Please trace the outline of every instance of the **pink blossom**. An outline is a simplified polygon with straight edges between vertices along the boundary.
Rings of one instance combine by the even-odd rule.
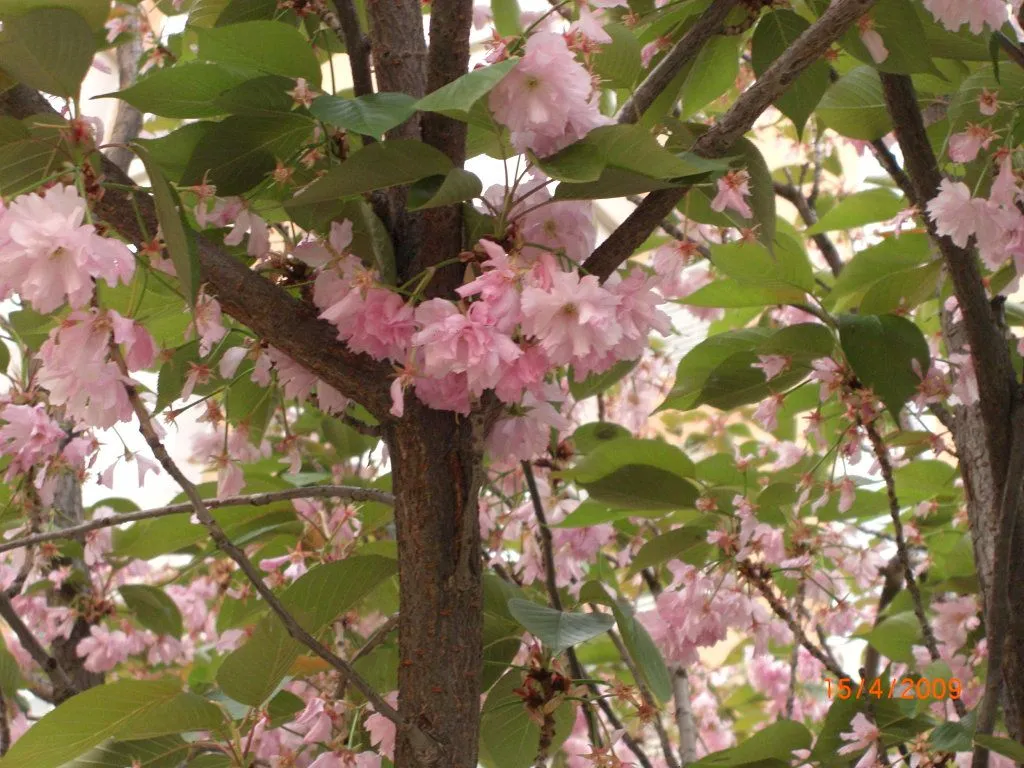
[[[292,97],[294,102],[294,106],[310,107],[318,94],[315,88],[310,88],[305,78],[299,78],[295,80],[295,87],[291,90],[285,92]]]
[[[337,326],[339,339],[344,340],[353,351],[366,353],[379,360],[388,359],[400,359],[404,357],[414,331],[413,308],[404,302],[400,295],[387,289],[373,287],[363,291],[353,290],[343,299],[322,312],[320,316]]]
[[[609,122],[599,111],[596,100],[592,98],[593,86],[590,75],[569,49],[562,35],[552,32],[536,32],[527,40],[524,55],[515,67],[489,94],[489,103],[496,119],[511,129],[513,144],[520,150],[530,149],[542,156],[548,155],[584,136],[590,129]]]
[[[109,346],[111,342],[114,313],[106,313],[96,309],[71,313],[59,327],[51,331],[47,340],[42,346],[38,355],[41,364],[38,378],[39,384],[47,389],[51,404],[64,405],[71,416],[97,427],[106,428],[132,417],[132,409],[124,385],[129,382],[123,377],[116,364],[109,359]]]
[[[654,290],[659,281],[657,277],[648,276],[641,268],[634,268],[624,280],[618,280],[615,275],[608,281],[608,290],[620,299],[616,314],[616,320],[622,331],[622,338],[613,351],[614,355],[620,359],[637,359],[646,351],[648,337],[651,331],[655,330],[667,336],[671,329],[671,319],[657,306],[664,302],[664,298]]]
[[[493,19],[493,13],[488,5],[474,4],[472,11],[472,22],[474,30],[479,30],[483,29],[491,23]]]
[[[50,417],[43,405],[15,405],[9,404],[0,409],[0,420],[6,422],[0,429],[0,454],[12,457],[8,472],[8,480],[16,474],[27,472],[35,465],[44,463],[56,456],[66,435],[64,431],[56,421]]]
[[[824,401],[842,385],[843,379],[843,368],[831,358],[819,358],[811,362],[812,371],[809,377],[810,381],[817,381],[821,383],[820,394],[820,400]]]
[[[113,669],[128,658],[131,652],[131,644],[127,635],[119,630],[111,631],[103,625],[93,625],[90,629],[90,635],[79,641],[76,650],[78,656],[85,659],[84,668],[91,672],[100,673],[107,672]]]
[[[884,62],[889,57],[889,52],[882,37],[874,28],[873,21],[870,16],[864,16],[859,20],[858,25],[859,35],[862,42],[876,64]]]
[[[851,478],[847,477],[840,482],[840,498],[837,510],[841,513],[849,512],[854,503],[856,495],[856,490],[854,482]]]
[[[614,319],[621,299],[600,285],[597,277],[589,275],[581,278],[577,273],[564,272],[554,275],[551,290],[532,287],[525,288],[522,296],[523,318],[522,326],[525,333],[538,339],[541,347],[554,365],[562,365],[593,355],[603,355],[611,350],[622,338],[622,329]]]
[[[471,409],[471,399],[467,376],[465,373],[452,373],[440,379],[425,378],[417,378],[415,385],[417,398],[429,407],[440,410],[447,410],[468,415]]]
[[[245,234],[249,234],[247,249],[248,255],[254,257],[262,257],[270,251],[269,230],[267,223],[260,217],[247,209],[240,212],[235,220],[232,230],[223,240],[226,245],[236,246],[240,244]]]
[[[190,339],[194,335],[198,335],[200,356],[206,356],[210,352],[214,344],[220,341],[228,333],[222,323],[222,316],[220,304],[217,300],[200,291],[197,298],[193,316],[194,320],[186,332],[186,339]]]
[[[977,598],[971,594],[931,604],[936,616],[933,623],[935,637],[941,642],[947,644],[952,648],[960,648],[966,643],[968,633],[980,626],[979,609]]]
[[[976,230],[976,215],[969,188],[963,182],[953,182],[948,179],[943,179],[940,184],[938,195],[927,203],[927,209],[929,216],[935,224],[939,235],[950,237],[954,244],[962,248],[966,246],[970,237]]]
[[[482,274],[474,280],[458,288],[456,292],[463,298],[479,295],[479,301],[485,305],[490,321],[496,329],[504,333],[510,333],[519,322],[520,306],[520,293],[518,288],[521,277],[521,271],[510,259],[501,247],[491,241],[483,240],[479,243],[489,257],[482,265]]]
[[[1017,183],[1016,176],[1013,170],[1012,153],[1005,153],[999,162],[999,171],[992,185],[990,193],[990,200],[994,203],[1005,208],[1011,208],[1015,206],[1017,198],[1021,195]]]
[[[949,356],[950,362],[957,366],[958,373],[953,389],[953,393],[965,406],[978,402],[979,394],[973,355],[968,351],[964,353],[954,353]]]
[[[994,116],[998,111],[999,107],[998,96],[998,92],[983,89],[978,99],[978,108],[982,115],[989,116]]]
[[[712,209],[718,212],[722,212],[728,209],[736,210],[743,218],[753,218],[753,213],[745,198],[750,195],[749,183],[750,179],[749,174],[744,170],[730,171],[717,180],[717,194],[711,204]]]
[[[857,713],[852,720],[852,731],[841,733],[840,737],[849,743],[839,749],[838,754],[843,755],[852,754],[864,749],[868,750],[856,764],[854,768],[871,768],[877,762],[878,742],[881,737],[881,733],[877,726],[871,723],[863,713]]]
[[[377,747],[380,754],[390,760],[394,760],[394,752],[396,736],[396,727],[394,722],[383,715],[376,712],[365,719],[364,726],[369,734],[371,744]],[[393,707],[397,707],[398,699],[398,692],[394,691],[384,697],[385,701]]]
[[[503,461],[512,459],[529,460],[543,452],[549,443],[551,429],[562,431],[570,429],[570,422],[559,414],[551,404],[528,392],[524,396],[521,405],[514,406],[508,416],[498,421],[488,436],[487,452],[494,461]]]
[[[590,11],[586,6],[581,4],[578,18],[570,27],[570,32],[578,34],[593,44],[604,44],[612,42],[612,38],[605,30],[601,21],[601,11],[595,12]]]
[[[765,376],[766,381],[769,381],[776,377],[790,368],[792,360],[791,356],[785,355],[758,355],[758,362],[752,364],[752,367],[761,369]]]
[[[419,350],[422,361],[421,373],[432,378],[441,378],[450,374],[465,373],[470,393],[478,397],[486,390],[495,387],[503,377],[507,369],[522,353],[518,345],[506,334],[501,333],[491,324],[484,304],[474,304],[463,314],[453,302],[442,299],[433,299],[419,305],[415,311],[415,320],[422,328],[412,337],[412,342]]]
[[[93,279],[102,279],[111,286],[131,280],[134,270],[134,256],[123,243],[98,236],[94,226],[85,223],[86,203],[73,186],[58,185],[45,192],[45,196],[35,193],[19,197],[5,211],[0,205],[0,285],[15,290],[40,313],[50,313],[66,301],[74,308],[83,307],[93,295]]]
[[[775,394],[761,401],[753,415],[754,420],[758,422],[765,430],[772,431],[777,427],[777,413],[784,400],[784,395],[779,394]]]
[[[318,696],[309,700],[305,708],[294,721],[294,729],[304,733],[303,742],[307,744],[312,744],[320,742],[329,742],[333,729],[333,722],[330,711],[326,708],[324,700]]]
[[[981,149],[987,149],[996,135],[992,130],[984,125],[968,124],[967,130],[952,135],[949,140],[948,151],[949,156],[954,162],[967,163],[975,159]]]
[[[932,14],[939,21],[948,29],[954,32],[958,31],[963,24],[968,24],[971,32],[976,35],[981,33],[984,25],[988,24],[993,31],[997,31],[1007,20],[1006,4],[1001,0],[923,0],[923,4]]]

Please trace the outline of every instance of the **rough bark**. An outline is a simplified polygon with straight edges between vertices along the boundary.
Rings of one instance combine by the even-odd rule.
[[[447,753],[428,760],[400,733],[396,749],[396,765],[405,768],[476,768],[482,662],[482,566],[477,499],[482,477],[481,446],[487,423],[479,413],[467,418],[426,408],[409,395],[404,419],[385,423],[384,433],[391,459],[399,559],[400,606],[399,627],[399,714],[440,741]]]
[[[110,148],[107,154],[111,161],[126,173],[135,155],[126,145],[139,136],[143,125],[143,114],[127,102],[119,101],[116,119],[111,132],[110,142],[115,145]],[[143,53],[141,36],[136,36],[117,49],[116,55],[119,77],[119,86],[123,90],[133,85],[137,78],[140,59]]]
[[[469,40],[472,17],[472,0],[435,0],[432,6],[427,76],[427,92],[433,92],[467,73],[470,54]],[[462,248],[462,209],[459,204],[424,211],[419,222],[421,236],[407,271],[410,277],[433,265],[456,256]],[[425,113],[422,117],[422,133],[424,142],[444,152],[458,169],[464,165],[468,124],[436,113]],[[461,282],[464,268],[458,264],[453,264],[438,271],[428,288],[428,295],[439,296],[451,295]]]

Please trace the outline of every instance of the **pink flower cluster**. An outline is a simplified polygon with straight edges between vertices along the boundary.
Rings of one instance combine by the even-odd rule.
[[[941,182],[938,195],[927,203],[927,210],[940,235],[947,236],[959,247],[966,247],[971,237],[975,237],[981,258],[990,269],[998,269],[1011,256],[1019,274],[1024,268],[1024,216],[1017,207],[1017,201],[1021,199],[1021,191],[1017,184],[1009,154],[1000,161],[1000,170],[993,184],[988,198],[974,198],[966,184],[945,179]]]
[[[1006,3],[1002,0],[922,0],[924,5],[938,21],[950,30],[956,32],[966,23],[970,30],[973,34],[981,34],[986,23],[993,31],[999,30],[1008,19]],[[1020,6],[1020,0],[1014,2],[1015,8]]]
[[[395,416],[404,413],[404,389],[413,387],[419,399],[432,408],[468,413],[474,400],[490,389],[513,409],[514,422],[497,428],[492,446],[494,457],[528,458],[546,444],[548,427],[565,427],[556,410],[545,404],[552,399],[546,379],[555,368],[572,365],[577,379],[606,370],[617,361],[641,356],[651,329],[666,333],[670,326],[668,317],[657,308],[664,298],[654,290],[657,280],[637,268],[626,279],[614,279],[603,285],[595,277],[564,270],[549,252],[532,259],[514,250],[508,253],[491,240],[479,242],[485,258],[478,277],[457,289],[462,302],[432,299],[415,306],[378,281],[377,274],[344,250],[349,245],[348,229],[335,231],[329,244],[334,253],[326,260],[321,253],[298,254],[319,267],[313,297],[322,317],[336,326],[339,336],[352,350],[395,363],[401,369],[392,387]],[[520,418],[529,413],[532,423]]]
[[[50,404],[65,406],[68,416],[94,427],[107,428],[118,422],[132,419],[132,408],[125,387],[132,383],[111,357],[112,345],[120,345],[128,372],[149,368],[155,360],[156,348],[153,339],[141,325],[110,310],[92,309],[72,312],[58,327],[52,330],[40,350],[38,358],[42,364],[38,376],[38,383],[48,391]]]
[[[524,54],[515,67],[489,94],[489,105],[496,119],[510,129],[513,146],[520,151],[531,150],[540,156],[550,155],[584,136],[593,128],[610,123],[610,119],[600,113],[591,75],[576,59],[563,36],[555,32],[544,31],[533,34],[527,41]]]
[[[94,226],[86,223],[87,204],[74,187],[58,185],[41,194],[33,193],[19,197],[6,209],[0,202],[0,296],[15,292],[39,313],[50,313],[66,302],[76,309],[85,306],[94,293],[94,279],[103,279],[110,286],[129,281],[134,273],[134,256],[122,242],[98,236]]]

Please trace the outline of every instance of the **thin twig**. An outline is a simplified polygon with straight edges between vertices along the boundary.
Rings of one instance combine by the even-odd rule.
[[[338,485],[329,485],[290,489],[278,491],[203,500],[207,509],[237,506],[262,506],[276,502],[304,498],[343,498],[351,501],[374,502],[393,505],[393,496],[383,491]],[[39,533],[0,543],[0,553],[44,542],[74,538],[91,531],[123,524],[173,515],[194,512],[192,501],[142,511],[126,513],[104,518],[98,518],[79,525],[58,530]]]
[[[886,487],[898,556],[902,567],[906,587],[911,596],[914,612],[920,626],[923,641],[933,661],[939,661],[941,657],[935,636],[925,611],[920,589],[914,574],[904,533],[900,512],[900,504],[897,496],[893,469],[885,443],[873,423],[864,423],[863,425],[879,465]],[[954,705],[961,719],[966,715],[966,709],[961,699],[954,699]]]
[[[806,225],[811,226],[818,222],[817,215],[808,200],[797,186],[782,184],[775,181],[774,186],[775,194],[792,203]],[[834,276],[838,276],[843,267],[843,262],[832,240],[824,232],[811,236],[827,263]]]
[[[321,0],[316,6],[318,15],[327,27],[331,29],[345,45],[352,74],[354,95],[358,97],[374,93],[370,62],[370,42],[362,32],[357,12],[353,0],[333,0],[338,12],[334,13],[330,8],[327,0]]]
[[[371,653],[384,642],[389,635],[398,627],[399,619],[399,613],[391,616],[367,638],[364,643],[351,658],[350,663],[354,664]],[[336,687],[335,699],[341,700],[344,696],[349,680],[347,673],[341,672]]]
[[[71,679],[55,658],[50,655],[17,613],[10,599],[0,590],[0,615],[7,623],[18,639],[24,649],[42,669],[53,684],[55,700],[62,701],[77,692]]]
[[[379,425],[371,425],[364,422],[347,413],[344,413],[334,416],[340,421],[360,434],[370,437],[380,438],[382,433]]]
[[[978,711],[976,733],[990,735],[994,729],[1003,677],[1002,667],[1011,614],[1020,607],[1010,604],[1010,585],[1016,522],[1024,489],[1024,406],[1018,400],[1013,411],[1011,450],[1007,475],[999,508],[992,574],[985,620],[988,651],[988,669],[983,698]],[[988,764],[988,750],[976,744],[972,760],[972,768],[985,768]]]
[[[152,423],[150,414],[134,386],[126,384],[125,389],[139,424],[139,429],[151,451],[163,468],[178,484],[189,499],[193,511],[201,523],[206,527],[217,546],[235,562],[270,608],[279,618],[290,636],[307,647],[334,668],[348,675],[352,683],[366,698],[378,713],[393,721],[400,728],[408,728],[410,734],[425,740],[430,738],[416,726],[402,720],[398,712],[346,661],[328,649],[298,623],[264,581],[259,571],[240,548],[231,541],[209,511],[197,488],[183,473],[167,452]],[[128,378],[128,371],[119,349],[112,344],[110,354],[124,376]]]
[[[1009,38],[1002,32],[997,30],[993,33],[997,42],[1012,61],[1020,67],[1024,69],[1024,49],[1020,45]]]
[[[620,111],[617,119],[619,123],[636,123],[684,68],[693,61],[711,38],[722,29],[722,23],[739,0],[715,0],[709,7],[635,90]]]
[[[741,572],[750,583],[754,585],[766,600],[774,612],[787,626],[801,645],[830,672],[838,679],[849,678],[832,657],[812,642],[803,629],[774,591],[770,584],[756,570],[756,566],[744,562],[741,566]]]
[[[1,690],[0,692],[0,757],[5,756],[11,745],[11,738],[10,725],[8,719],[8,712],[7,699]]]

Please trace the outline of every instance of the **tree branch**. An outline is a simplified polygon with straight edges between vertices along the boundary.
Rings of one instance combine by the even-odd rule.
[[[205,506],[210,509],[238,506],[262,506],[286,500],[316,498],[343,498],[351,501],[374,502],[393,505],[393,497],[384,491],[337,485],[327,485],[285,490],[204,500]],[[45,542],[75,538],[94,530],[193,511],[193,503],[187,502],[152,509],[120,514],[110,517],[94,519],[76,526],[61,529],[56,531],[42,532],[0,543],[0,553]]]
[[[995,488],[1001,488],[1005,480],[1010,441],[1011,393],[1015,387],[1013,371],[1006,343],[994,323],[989,302],[974,252],[957,246],[947,237],[938,236],[929,217],[924,215],[924,219],[943,257],[950,275],[962,314],[966,333],[974,359],[980,398],[980,406]],[[880,73],[886,103],[905,161],[905,166],[919,208],[934,197],[943,178],[927,136],[912,82],[908,76]]]
[[[994,35],[999,45],[1012,61],[1020,67],[1024,69],[1024,50],[1020,45],[1009,38],[1002,31],[994,31]]]
[[[50,655],[16,612],[10,598],[4,592],[0,590],[0,615],[6,622],[14,633],[25,650],[42,669],[53,684],[54,701],[58,703],[74,695],[77,691],[72,680],[56,659]]]
[[[188,498],[193,512],[209,532],[216,545],[235,562],[270,608],[276,614],[291,637],[304,645],[335,669],[347,675],[353,684],[373,706],[376,711],[394,722],[400,729],[404,728],[419,741],[435,746],[431,739],[415,725],[405,722],[394,708],[346,661],[328,649],[298,623],[264,581],[261,574],[241,549],[233,543],[210,513],[196,486],[186,477],[167,452],[151,421],[151,416],[134,386],[125,384],[125,389],[139,424],[139,429],[151,451],[162,467],[178,484]],[[128,378],[128,372],[119,348],[112,344],[110,353],[124,377]]]
[[[362,404],[379,420],[391,419],[387,383],[394,376],[390,366],[363,355],[354,354],[337,340],[336,330],[328,323],[319,319],[315,308],[292,297],[286,291],[262,278],[226,252],[200,236],[198,249],[202,279],[227,313],[343,394]],[[158,227],[154,204],[149,194],[135,186],[133,181],[108,159],[104,158],[102,172],[109,180],[133,188],[131,192],[109,190],[95,205],[96,214],[132,244],[145,245],[154,237]],[[22,119],[35,114],[57,114],[52,106],[37,91],[18,85],[0,94],[0,114]]]
[[[921,629],[923,641],[933,661],[939,661],[941,657],[933,630],[926,616],[920,589],[914,574],[904,533],[891,461],[885,444],[873,423],[863,423],[885,483],[899,561],[903,571],[903,576],[907,589],[911,596],[914,612]],[[966,716],[966,709],[961,699],[954,699],[954,705],[960,718]]]
[[[684,242],[693,244],[702,258],[706,259],[710,259],[710,251],[707,246],[690,237],[673,221],[671,217],[667,217],[659,223],[658,227],[664,232],[675,239]],[[639,206],[643,202],[643,198],[638,195],[628,195],[627,200],[635,206]]]
[[[1007,480],[1004,485],[998,515],[989,603],[985,612],[985,625],[988,649],[988,669],[983,698],[978,710],[976,733],[990,735],[994,729],[1003,679],[1002,669],[1011,615],[1019,606],[1012,605],[1010,585],[1014,554],[1014,539],[1016,535],[1016,523],[1024,490],[1024,405],[1018,401],[1014,408],[1011,433],[1013,437],[1007,471]],[[988,749],[976,745],[972,759],[972,768],[985,768],[988,764]]]
[[[815,645],[808,637],[799,623],[775,593],[772,587],[763,576],[756,572],[756,567],[746,562],[741,564],[741,574],[756,587],[769,604],[775,614],[784,621],[798,642],[831,673],[838,679],[849,678],[828,652]]]
[[[126,146],[138,137],[143,125],[143,116],[140,111],[125,101],[118,101],[117,115],[111,133],[111,143],[115,144],[106,153],[112,163],[126,173],[135,154]],[[119,88],[124,90],[131,86],[137,78],[140,57],[143,52],[141,34],[134,34],[130,40],[117,48],[116,55],[119,77]]]
[[[327,0],[322,0],[318,8],[318,13],[321,19],[345,44],[353,80],[353,89],[356,97],[373,94],[373,83],[370,64],[370,43],[368,38],[363,34],[353,0],[333,0],[338,13],[336,14],[328,7]]]
[[[399,613],[391,616],[367,638],[364,643],[351,658],[350,663],[354,664],[371,653],[384,642],[391,633],[399,626]],[[349,682],[348,674],[341,672],[336,688],[335,698],[339,700],[343,698]]]
[[[819,59],[842,34],[874,4],[875,0],[835,0],[817,21],[794,42],[733,105],[722,117],[720,121],[698,139],[692,150],[706,158],[722,158],[740,137],[749,130],[764,110],[784,92],[806,68]],[[584,264],[586,270],[604,280],[620,266],[675,207],[691,187],[685,187],[650,192],[642,204],[591,254]]]
[[[816,213],[803,193],[797,186],[782,184],[775,181],[774,186],[775,194],[792,203],[806,225],[811,226],[817,223],[818,218]],[[834,244],[826,234],[822,233],[811,236],[835,277],[838,276],[843,267],[843,262]]]
[[[711,38],[721,30],[722,24],[732,9],[738,4],[738,0],[714,0],[708,8],[636,89],[619,111],[617,121],[621,124],[638,122],[645,112],[686,66],[692,62]]]

